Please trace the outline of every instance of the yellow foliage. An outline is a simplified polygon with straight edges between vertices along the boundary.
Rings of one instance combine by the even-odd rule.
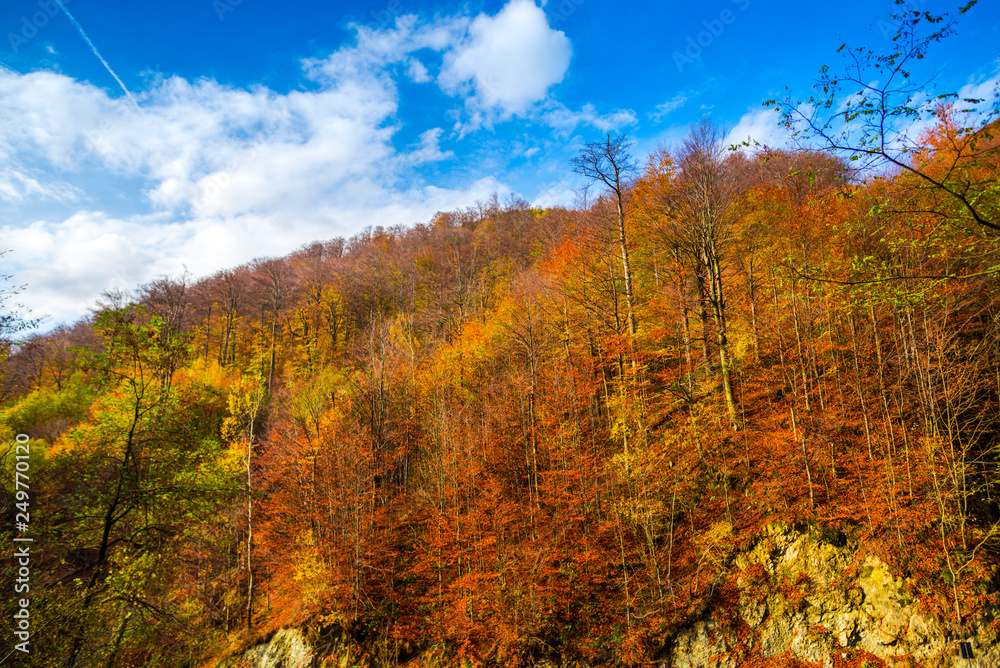
[[[321,596],[327,589],[330,578],[330,571],[316,545],[311,529],[306,529],[295,539],[298,546],[293,553],[293,580],[298,583],[303,603],[310,608],[319,604]]]
[[[252,440],[254,425],[266,395],[266,388],[259,373],[248,377],[242,377],[234,382],[228,400],[229,416],[224,419],[222,427],[222,438],[229,443],[236,442],[245,437]]]
[[[202,358],[197,358],[186,367],[176,372],[173,379],[175,384],[182,385],[190,383],[199,384],[224,389],[229,389],[233,382],[233,374],[225,369],[214,359],[206,360]]]

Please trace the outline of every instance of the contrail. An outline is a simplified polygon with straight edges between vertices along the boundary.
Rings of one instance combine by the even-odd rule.
[[[0,67],[1,67],[15,74],[20,75],[20,72],[12,68],[4,63],[5,62],[0,61]]]
[[[89,38],[80,24],[70,12],[66,8],[61,0],[54,0],[70,20],[83,38],[90,47],[95,55],[101,62],[107,70],[118,83],[131,102],[138,108],[138,104],[132,95],[121,80],[112,69]]]

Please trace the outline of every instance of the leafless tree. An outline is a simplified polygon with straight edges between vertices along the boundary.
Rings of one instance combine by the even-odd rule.
[[[637,164],[629,153],[632,143],[625,134],[617,134],[613,136],[609,134],[605,141],[588,143],[578,156],[573,160],[574,171],[588,179],[602,183],[609,189],[615,201],[618,238],[622,259],[627,307],[627,317],[630,335],[634,338],[637,330],[635,315],[635,298],[633,288],[628,238],[626,228],[626,195],[630,182],[637,173]]]

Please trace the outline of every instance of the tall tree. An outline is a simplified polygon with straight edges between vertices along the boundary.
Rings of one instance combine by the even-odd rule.
[[[212,287],[212,297],[224,315],[224,322],[220,337],[219,363],[226,365],[235,359],[236,351],[235,341],[231,341],[239,313],[244,304],[248,290],[245,272],[238,270],[224,270],[210,279]]]
[[[245,564],[247,575],[247,597],[245,621],[247,629],[252,628],[254,609],[254,567],[253,556],[254,526],[253,479],[254,453],[257,437],[257,427],[268,395],[265,391],[261,368],[255,365],[250,374],[237,381],[229,398],[229,416],[222,425],[222,437],[234,444],[245,439],[246,447],[246,455],[244,459],[247,527]]]
[[[637,164],[629,153],[632,143],[625,134],[617,134],[613,136],[609,134],[605,141],[588,143],[578,156],[573,160],[574,171],[588,179],[602,183],[610,190],[615,202],[618,237],[621,252],[627,307],[627,318],[630,336],[634,339],[637,331],[635,312],[635,298],[633,288],[633,275],[630,258],[629,241],[626,229],[626,195],[631,179],[637,174]]]
[[[261,291],[260,303],[262,311],[270,314],[269,359],[269,367],[267,385],[267,392],[271,393],[274,381],[277,358],[277,348],[278,322],[293,292],[292,274],[287,262],[283,259],[268,259],[257,263],[253,277]]]
[[[727,290],[725,284],[726,254],[737,215],[735,209],[742,185],[738,166],[734,160],[726,160],[724,130],[705,116],[700,121],[693,125],[681,149],[678,160],[681,170],[679,193],[673,215],[679,218],[695,249],[697,275],[703,276],[705,292],[712,309],[725,406],[732,427],[737,427],[736,403],[733,389],[728,335],[727,304]]]

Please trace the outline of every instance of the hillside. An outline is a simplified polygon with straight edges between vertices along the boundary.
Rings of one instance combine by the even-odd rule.
[[[953,193],[905,171],[865,182],[827,153],[728,153],[710,124],[702,123],[673,155],[661,150],[635,165],[623,136],[590,145],[575,167],[609,188],[584,208],[540,210],[496,198],[406,229],[373,227],[356,237],[314,243],[286,257],[267,258],[196,281],[165,277],[128,294],[109,294],[90,320],[29,340],[5,363],[3,506],[30,515],[32,665],[197,666],[248,646],[280,628],[305,625],[335,630],[381,661],[401,663],[434,647],[478,665],[530,665],[543,660],[638,666],[662,657],[678,632],[731,606],[747,581],[788,597],[802,583],[751,568],[746,556],[778,527],[852,550],[838,558],[854,574],[875,562],[899,579],[898,594],[956,638],[975,635],[995,600],[999,521],[996,457],[1000,357],[997,237]],[[988,130],[971,136],[942,119],[915,165],[961,190],[983,220],[997,221],[996,144]],[[30,470],[30,494],[18,495],[13,471]],[[15,460],[15,434],[29,438],[30,457]],[[13,581],[19,565],[9,558],[4,566]],[[851,665],[881,660],[861,652]]]

